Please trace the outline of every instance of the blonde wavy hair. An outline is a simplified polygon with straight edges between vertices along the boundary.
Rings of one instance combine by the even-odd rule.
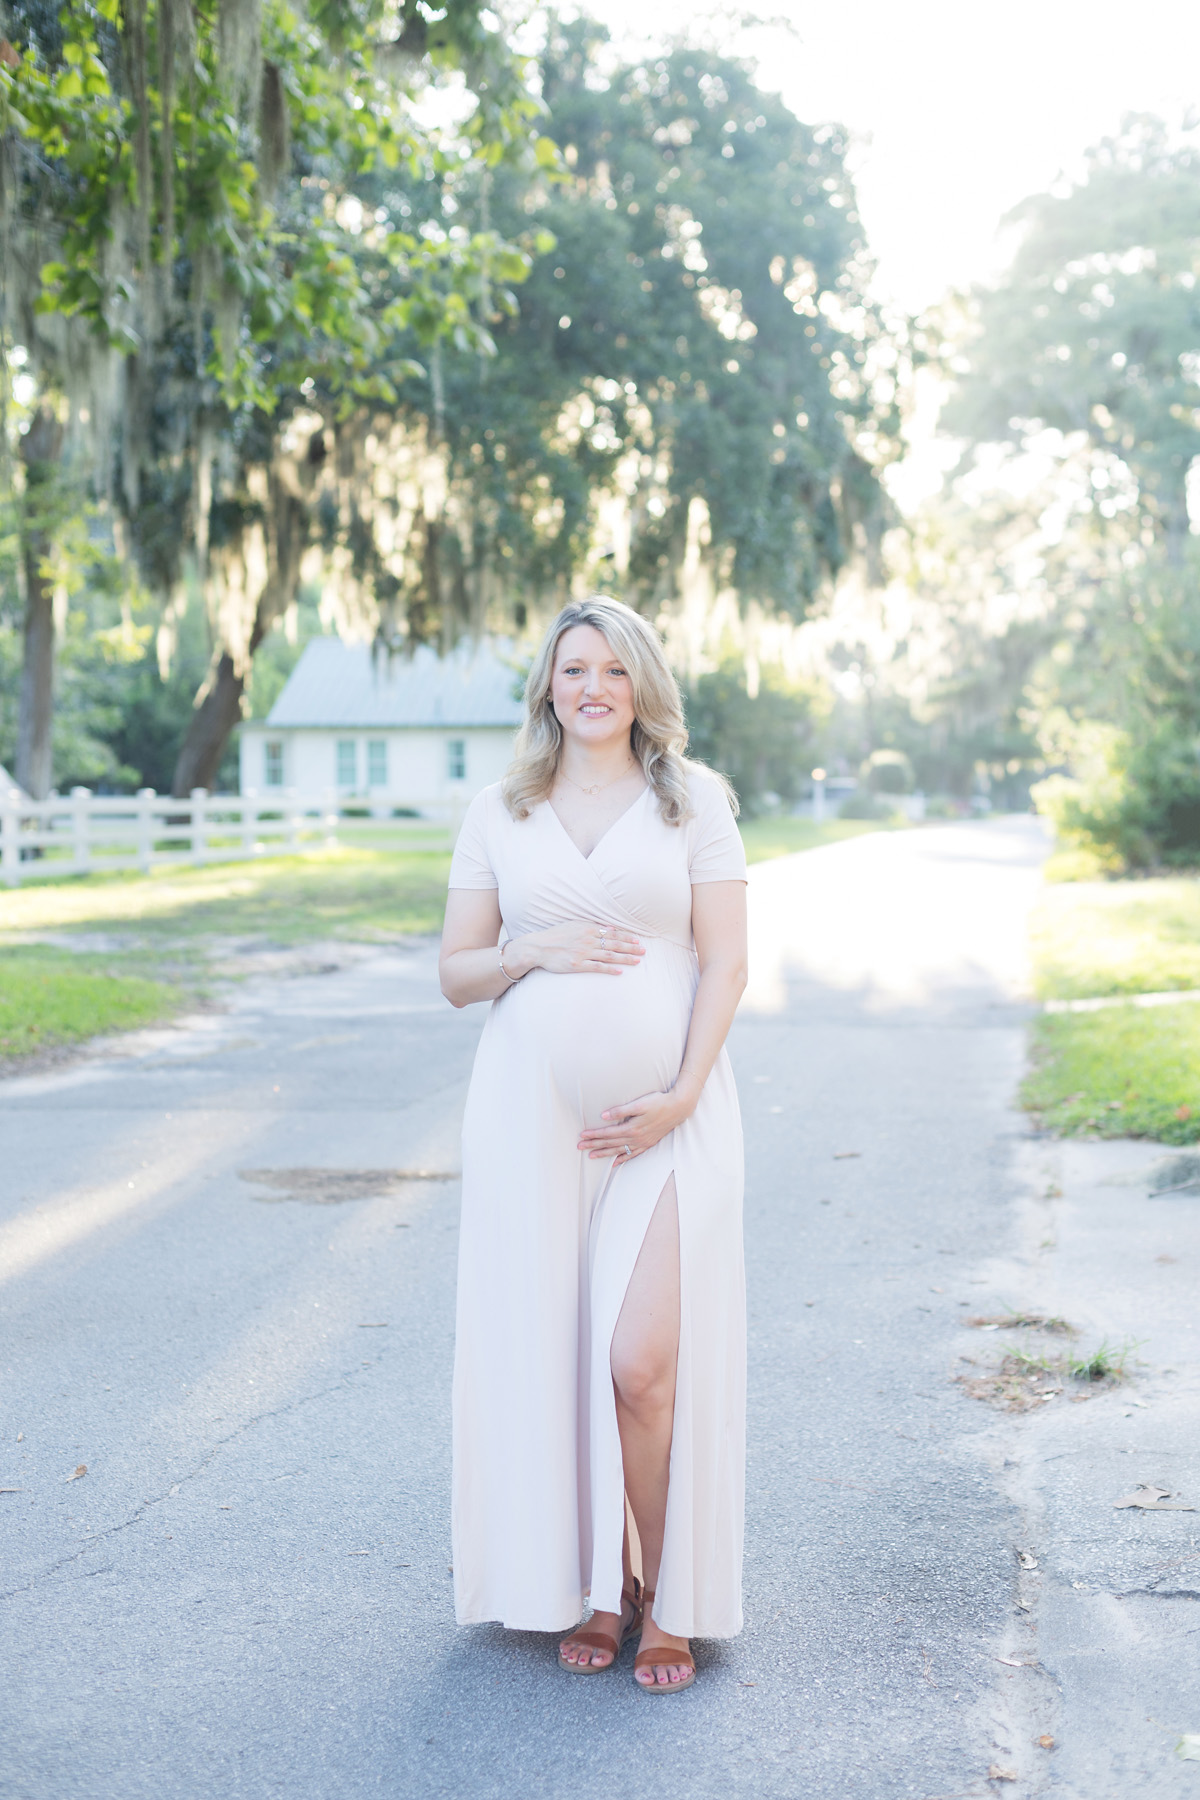
[[[548,797],[557,778],[564,736],[550,698],[557,646],[565,633],[578,626],[593,626],[604,638],[630,677],[635,718],[631,733],[631,749],[640,762],[648,785],[654,790],[661,816],[668,824],[679,825],[691,815],[685,752],[687,735],[680,692],[657,633],[636,611],[619,601],[600,595],[566,605],[551,624],[531,666],[525,686],[525,719],[518,734],[514,757],[500,785],[504,801],[515,819],[526,819],[534,806]],[[734,813],[738,811],[736,798],[724,777],[716,776],[725,788]]]

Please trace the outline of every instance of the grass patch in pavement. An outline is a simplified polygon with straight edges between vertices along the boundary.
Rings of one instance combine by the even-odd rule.
[[[101,1034],[148,1025],[169,1016],[181,1001],[180,991],[171,984],[112,967],[112,958],[81,955],[37,945],[0,951],[0,1067]]]
[[[818,822],[805,818],[744,818],[739,824],[749,864],[772,859],[836,842],[868,832],[896,828],[891,821],[833,820]]]
[[[1000,1360],[974,1375],[961,1374],[956,1378],[971,1396],[1008,1411],[1027,1411],[1065,1395],[1075,1400],[1089,1397],[1091,1392],[1116,1386],[1129,1379],[1129,1361],[1138,1345],[1130,1339],[1115,1347],[1105,1340],[1093,1351],[1077,1357],[1064,1353],[1047,1353],[1026,1345],[1006,1346]],[[980,1367],[973,1359],[965,1359],[969,1365]]]
[[[1031,1068],[1020,1098],[1042,1125],[1062,1135],[1147,1137],[1175,1145],[1200,1141],[1200,1003],[1183,1002],[1150,1008],[1120,1003],[1087,1012],[1046,1014],[1034,1026]],[[1200,988],[1200,879],[1177,877],[1054,884],[1045,888],[1031,924],[1036,992],[1044,999],[1110,998]]]

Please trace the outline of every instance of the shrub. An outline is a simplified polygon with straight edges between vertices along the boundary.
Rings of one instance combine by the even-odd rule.
[[[824,695],[810,687],[789,683],[782,670],[763,669],[756,695],[749,694],[744,665],[730,658],[717,671],[698,677],[684,693],[691,755],[728,775],[748,815],[793,805],[807,788],[814,757],[814,737],[825,711]]]
[[[1066,848],[1091,852],[1113,869],[1200,864],[1200,608],[1195,604],[1200,565],[1179,569],[1151,565],[1101,593],[1058,680],[1060,702],[1046,712],[1040,733],[1049,758],[1069,766],[1070,775],[1053,776],[1032,790],[1036,807],[1053,820]]]
[[[875,794],[906,795],[914,791],[915,781],[913,767],[908,757],[901,751],[893,749],[880,749],[871,753],[862,766],[860,774],[867,787]]]

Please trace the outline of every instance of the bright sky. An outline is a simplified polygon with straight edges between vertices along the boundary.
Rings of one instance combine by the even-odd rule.
[[[1157,111],[1172,119],[1200,106],[1200,4],[1191,0],[913,0],[761,0],[761,14],[787,17],[794,30],[760,29],[743,34],[738,47],[760,58],[760,78],[809,123],[837,119],[857,140],[854,157],[862,216],[879,265],[879,292],[913,310],[937,300],[948,287],[987,277],[1003,256],[996,232],[1003,214],[1029,193],[1046,190],[1061,172],[1073,172],[1087,146],[1116,130],[1125,111]],[[667,39],[706,16],[704,7],[678,0],[590,0],[589,10],[604,19],[623,43],[645,45],[648,36]],[[729,27],[716,26],[716,36],[728,42]]]

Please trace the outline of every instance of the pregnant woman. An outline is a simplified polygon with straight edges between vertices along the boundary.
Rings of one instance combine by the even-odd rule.
[[[609,599],[567,605],[551,627],[527,679],[525,721],[505,780],[474,798],[454,852],[441,962],[443,992],[457,1006],[492,1000],[475,1063],[463,1130],[463,1197],[454,1388],[454,1575],[459,1622],[498,1621],[513,1629],[563,1632],[590,1606],[593,1611],[558,1647],[563,1670],[595,1675],[613,1667],[624,1640],[641,1630],[633,1677],[644,1693],[677,1694],[696,1679],[689,1638],[731,1636],[741,1629],[745,1347],[740,1116],[724,1042],[746,977],[745,859],[725,781],[681,756],[687,740],[678,690],[656,634],[635,611]]]

